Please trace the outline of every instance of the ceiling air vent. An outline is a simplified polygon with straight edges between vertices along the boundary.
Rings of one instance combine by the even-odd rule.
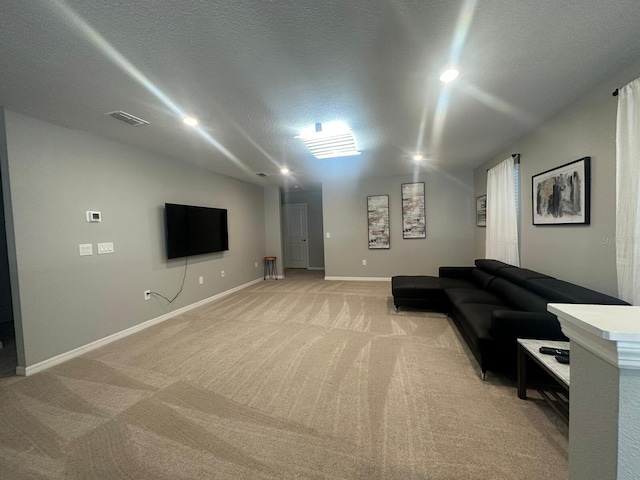
[[[260,172],[256,173],[257,176],[262,177],[268,177],[269,175],[267,173],[263,172]]]
[[[121,111],[115,111],[104,114],[121,121],[125,122],[130,125],[137,126],[144,125],[148,125],[150,122],[147,121],[135,116],[125,112]]]

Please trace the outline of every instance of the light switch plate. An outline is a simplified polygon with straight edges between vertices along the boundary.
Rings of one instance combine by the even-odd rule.
[[[84,256],[93,255],[93,253],[92,244],[79,244],[79,252],[80,256]]]
[[[114,253],[114,245],[111,241],[107,243],[98,243],[98,253],[99,255],[104,254]]]

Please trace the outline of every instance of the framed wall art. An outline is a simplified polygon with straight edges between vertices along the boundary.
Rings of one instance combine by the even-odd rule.
[[[590,221],[590,157],[585,157],[541,173],[532,177],[532,225],[558,225],[579,224],[588,225]]]
[[[368,249],[390,249],[390,234],[389,211],[389,195],[367,196],[368,233]]]
[[[426,238],[425,198],[425,185],[422,181],[418,183],[412,183],[402,184],[402,213],[403,239],[415,239]]]
[[[486,227],[487,200],[487,194],[480,196],[476,197],[476,226],[482,227]]]

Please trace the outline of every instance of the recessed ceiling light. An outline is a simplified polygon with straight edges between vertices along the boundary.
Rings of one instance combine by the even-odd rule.
[[[333,122],[325,124],[317,123],[314,128],[307,129],[296,137],[302,140],[310,151],[316,158],[321,159],[333,158],[360,155],[361,153],[357,148],[354,135],[349,126],[342,122]]]
[[[284,175],[288,174],[289,173],[289,169],[286,167],[282,167],[280,170],[280,172]]]
[[[443,82],[447,83],[452,81],[456,79],[459,75],[459,71],[456,69],[448,69],[441,74],[440,79]]]
[[[197,118],[192,116],[186,116],[182,118],[182,121],[187,125],[192,127],[197,126],[199,122]]]
[[[413,160],[417,162],[424,160],[424,155],[421,153],[417,153],[412,156]]]

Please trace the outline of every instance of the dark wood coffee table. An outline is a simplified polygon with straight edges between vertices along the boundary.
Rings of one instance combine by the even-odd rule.
[[[570,365],[559,363],[554,356],[540,353],[538,349],[542,346],[565,349],[570,349],[570,342],[530,339],[518,339],[518,398],[527,399],[528,374],[530,362],[537,364],[553,381],[548,384],[538,384],[534,386],[543,398],[565,421],[569,422],[569,396],[570,374]]]

